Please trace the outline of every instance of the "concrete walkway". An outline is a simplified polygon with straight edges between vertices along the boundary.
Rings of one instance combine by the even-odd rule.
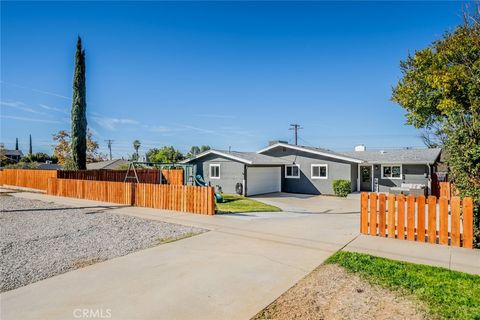
[[[212,230],[201,235],[151,248],[57,276],[1,294],[1,319],[74,319],[80,312],[111,314],[112,319],[248,319],[274,300],[357,235],[358,214],[263,213],[259,214],[204,216],[141,208],[125,207],[85,200],[63,198],[31,193],[19,193],[14,196],[50,201],[71,206],[110,206],[113,213],[123,214],[207,228]]]

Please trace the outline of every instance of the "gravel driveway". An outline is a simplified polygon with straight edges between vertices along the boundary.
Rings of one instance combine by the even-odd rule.
[[[75,208],[34,200],[18,198],[1,193],[0,198],[0,247],[1,251],[0,272],[0,292],[11,290],[44,279],[101,261],[125,255],[138,250],[148,248],[169,240],[176,239],[200,233],[206,230],[165,222],[146,220],[128,216],[116,214],[109,209],[100,207],[80,208]]]

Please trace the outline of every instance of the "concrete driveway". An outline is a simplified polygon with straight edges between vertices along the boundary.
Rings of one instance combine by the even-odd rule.
[[[212,230],[201,235],[148,249],[70,272],[1,294],[1,319],[78,319],[80,314],[93,315],[103,314],[115,319],[249,319],[320,264],[329,256],[349,243],[358,233],[358,213],[335,214],[335,208],[332,204],[319,210],[320,214],[311,214],[305,211],[272,213],[207,216],[131,207],[112,209],[116,213],[201,227]],[[85,200],[63,198],[31,193],[20,193],[15,196],[33,198],[74,206],[98,205],[103,203]]]
[[[347,214],[359,213],[359,209],[360,199],[346,198],[342,198],[330,196],[298,194],[289,193],[270,193],[272,194],[261,195],[250,197],[252,198],[278,207],[287,212],[297,212],[318,213]]]

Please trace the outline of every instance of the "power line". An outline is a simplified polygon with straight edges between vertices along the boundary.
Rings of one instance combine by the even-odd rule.
[[[298,145],[298,130],[302,129],[304,128],[300,126],[302,125],[296,124],[291,124],[289,125],[293,128],[288,129],[290,130],[294,130],[294,135],[295,145]]]
[[[110,139],[104,141],[108,143],[107,144],[109,151],[110,160],[112,160],[112,144],[114,141]]]

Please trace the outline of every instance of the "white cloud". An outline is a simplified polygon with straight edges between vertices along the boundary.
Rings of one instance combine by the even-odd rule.
[[[106,117],[94,116],[93,119],[97,124],[106,129],[113,131],[115,131],[118,125],[135,125],[139,123],[138,121],[132,119],[120,118],[114,118]]]
[[[30,113],[36,114],[47,115],[44,113],[39,111],[24,105],[26,104],[21,101],[0,101],[0,105],[2,108],[2,109],[6,107],[9,108],[13,108],[24,111]]]
[[[39,104],[40,107],[47,110],[52,111],[54,111],[59,112],[64,114],[68,114],[69,113],[65,110],[59,108],[53,107],[43,104]]]
[[[45,123],[61,123],[60,121],[43,119],[35,118],[31,118],[14,116],[4,115],[0,115],[0,118],[17,120],[24,121],[40,122]]]

